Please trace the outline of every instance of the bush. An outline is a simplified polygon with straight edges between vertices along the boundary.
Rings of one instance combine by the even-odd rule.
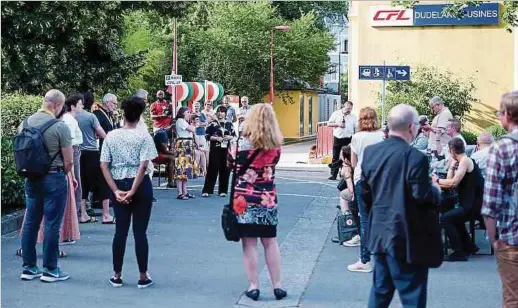
[[[1,193],[1,198],[2,210],[18,208],[23,206],[25,202],[24,183],[24,179],[19,176],[16,172],[14,160],[13,143],[11,139],[1,139],[1,172],[2,176]]]
[[[429,67],[421,66],[416,68],[412,73],[411,80],[407,81],[392,81],[388,83],[385,107],[385,115],[387,115],[391,108],[398,104],[404,103],[415,107],[420,115],[428,115],[431,120],[433,117],[429,104],[429,100],[434,96],[440,96],[455,117],[461,118],[465,115],[470,112],[473,104],[480,101],[474,96],[476,89],[472,79],[457,79],[450,71],[440,72],[436,67]],[[381,105],[379,109],[381,112]]]
[[[2,139],[13,138],[17,133],[17,129],[20,124],[25,118],[34,113],[42,106],[42,97],[38,96],[11,94],[8,95],[2,96],[1,103],[1,135]]]
[[[1,175],[2,179],[1,190],[1,198],[2,210],[18,208],[23,206],[25,202],[24,183],[24,179],[16,173],[13,148],[13,138],[17,133],[17,129],[20,124],[25,118],[34,113],[41,107],[42,102],[42,98],[37,96],[22,95],[16,94],[11,94],[2,97],[0,108],[1,112]]]
[[[462,131],[461,134],[465,140],[468,145],[476,145],[477,141],[477,134],[469,131]]]
[[[499,125],[497,124],[496,124],[487,128],[486,131],[487,131],[493,136],[495,140],[497,140],[502,136],[508,133],[506,130]]]

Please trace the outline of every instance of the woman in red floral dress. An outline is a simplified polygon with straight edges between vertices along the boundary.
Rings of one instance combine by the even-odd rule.
[[[235,184],[235,192],[233,198],[233,208],[237,218],[243,249],[245,269],[249,282],[249,288],[244,294],[255,301],[259,298],[258,258],[257,237],[261,240],[264,250],[265,257],[274,290],[275,297],[279,300],[287,296],[287,292],[281,287],[280,253],[276,238],[277,232],[277,191],[275,185],[275,167],[279,160],[283,139],[273,108],[267,104],[256,104],[250,110],[245,121],[242,135],[244,139],[239,141],[239,149],[236,156],[238,170],[259,150],[244,175],[238,178]]]

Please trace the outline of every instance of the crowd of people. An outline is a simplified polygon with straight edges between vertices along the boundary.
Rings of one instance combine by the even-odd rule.
[[[419,116],[415,108],[400,104],[390,111],[385,129],[381,129],[376,111],[370,107],[362,108],[357,117],[351,113],[353,102],[347,102],[330,116],[329,126],[334,127],[334,146],[330,180],[336,180],[339,173],[343,179],[339,183],[341,215],[352,215],[357,231],[339,244],[349,247],[360,246],[360,259],[347,267],[350,272],[374,272],[374,280],[368,307],[388,307],[396,288],[405,307],[425,307],[428,268],[438,267],[444,261],[465,261],[480,250],[466,229],[466,222],[478,221],[481,228],[486,230],[487,237],[496,253],[503,289],[503,307],[518,307],[518,95],[518,91],[503,94],[497,117],[508,134],[495,141],[490,133],[485,131],[478,136],[476,146],[469,146],[461,133],[462,122],[455,118],[439,96],[431,98],[429,104],[434,117],[430,125],[426,116]],[[452,252],[444,255],[444,247]],[[441,229],[447,237],[443,241]]]
[[[21,236],[21,247],[16,253],[23,258],[22,280],[40,279],[45,282],[65,281],[70,277],[58,267],[58,258],[67,256],[58,246],[73,243],[80,238],[79,224],[97,222],[86,206],[91,193],[102,203],[102,224],[116,224],[112,248],[114,274],[108,281],[114,287],[122,287],[122,268],[129,228],[132,223],[140,277],[137,286],[144,289],[154,283],[148,273],[149,248],[146,234],[153,202],[152,175],[160,165],[167,165],[168,188],[176,188],[178,201],[196,198],[188,189],[187,181],[199,177],[205,177],[201,197],[211,197],[219,177],[218,196],[225,197],[231,187],[231,205],[237,220],[249,285],[245,295],[253,300],[259,299],[257,238],[261,239],[275,297],[280,300],[288,295],[281,285],[280,251],[277,242],[277,191],[275,185],[275,167],[279,160],[283,138],[271,104],[256,104],[251,107],[246,96],[241,98],[241,107],[237,111],[226,97],[214,111],[214,102],[196,103],[190,108],[175,106],[165,100],[164,92],[157,91],[157,99],[150,107],[153,134],[148,129],[143,116],[147,106],[148,91],[139,89],[119,105],[117,96],[110,93],[104,95],[101,103],[95,103],[92,93],[74,94],[67,98],[58,90],[47,91],[41,109],[21,123],[15,144],[17,168],[25,175],[26,210]],[[357,117],[352,113],[353,103],[349,101],[332,115],[328,125],[334,127],[334,147],[330,181],[341,177],[340,206],[342,213],[352,215],[356,228],[356,233],[340,244],[349,247],[360,247],[359,260],[346,267],[353,272],[375,273],[368,307],[388,307],[397,288],[405,307],[426,307],[428,269],[440,266],[443,261],[465,261],[479,250],[465,228],[465,221],[478,220],[496,252],[499,272],[502,279],[504,307],[514,307],[518,302],[518,207],[518,91],[503,94],[497,116],[508,134],[495,142],[488,132],[481,132],[474,149],[468,146],[461,133],[461,122],[454,118],[440,97],[430,98],[430,107],[435,116],[431,124],[410,105],[397,105],[390,112],[383,130],[376,110],[370,107],[362,108]],[[33,153],[39,153],[38,145],[43,145],[48,155],[40,158],[45,168],[44,172],[29,161]],[[43,242],[43,271],[37,265],[35,244]],[[446,235],[451,253],[444,257],[441,228]],[[228,161],[235,167],[232,178]],[[110,205],[115,215],[110,215]]]
[[[168,180],[167,187],[177,189],[177,200],[188,200],[196,197],[187,189],[187,180],[201,176],[206,178],[201,197],[208,197],[214,193],[216,181],[219,177],[218,196],[227,197],[231,170],[228,162],[233,162],[235,175],[232,179],[232,206],[238,220],[249,287],[244,294],[254,300],[259,298],[257,237],[261,239],[276,298],[280,300],[288,294],[281,286],[280,271],[280,253],[276,238],[277,212],[277,199],[275,185],[275,166],[279,160],[283,138],[272,107],[268,104],[256,104],[252,109],[246,96],[241,97],[241,107],[237,110],[231,105],[228,97],[213,111],[213,101],[206,101],[202,111],[200,102],[193,103],[192,108],[176,106],[165,100],[163,91],[157,91],[157,99],[149,108],[153,126],[151,134],[143,118],[147,103],[148,92],[139,88],[134,95],[122,101],[119,112],[117,95],[109,93],[104,95],[101,103],[95,103],[91,92],[73,94],[68,99],[58,90],[51,90],[44,96],[42,108],[23,122],[19,129],[18,142],[26,144],[16,162],[26,174],[26,210],[21,235],[21,248],[16,252],[23,260],[22,280],[40,279],[46,283],[67,280],[70,276],[59,268],[57,258],[67,256],[58,246],[75,243],[80,237],[79,225],[98,221],[87,206],[87,201],[92,195],[102,203],[102,224],[116,224],[112,247],[114,275],[108,281],[114,287],[122,287],[122,268],[129,228],[132,223],[135,242],[135,251],[140,275],[137,288],[146,288],[153,284],[148,272],[149,247],[146,234],[151,215],[153,196],[152,178],[156,166],[167,165]],[[27,145],[26,139],[39,138],[49,157],[48,168],[38,174],[24,164],[37,150],[34,143]],[[35,245],[37,241],[43,243],[43,271],[37,265]],[[109,212],[112,206],[115,218]],[[38,136],[31,135],[37,130]]]

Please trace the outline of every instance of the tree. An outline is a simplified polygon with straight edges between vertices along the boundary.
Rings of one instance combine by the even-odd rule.
[[[437,96],[441,97],[454,116],[462,118],[469,113],[474,103],[480,102],[475,96],[475,87],[472,79],[458,79],[450,71],[440,72],[436,67],[430,67],[422,66],[416,68],[410,81],[392,81],[388,83],[387,89],[385,109],[385,115],[394,106],[402,103],[414,106],[421,115],[425,115],[432,116],[429,106],[429,102],[430,98]]]
[[[342,103],[348,100],[348,73],[344,73],[343,75],[342,73],[340,85],[341,87],[340,91]]]
[[[327,71],[329,59],[327,52],[333,48],[333,39],[327,31],[319,29],[316,25],[316,16],[312,13],[302,15],[299,19],[288,21],[278,16],[274,7],[267,2],[239,3],[218,3],[207,4],[210,17],[206,21],[208,26],[204,29],[195,24],[191,26],[186,25],[182,34],[183,39],[189,38],[193,43],[179,46],[180,53],[191,54],[196,58],[194,66],[198,68],[194,78],[213,80],[222,83],[227,91],[231,93],[250,96],[252,101],[261,101],[269,86],[269,75],[270,31],[274,26],[287,24],[292,28],[288,31],[282,32],[275,32],[275,46],[274,50],[275,68],[275,89],[282,89],[285,81],[295,82],[299,84],[308,83],[316,87],[319,83],[319,78]],[[185,64],[181,64],[179,70],[189,69]]]
[[[349,1],[272,1],[273,5],[276,9],[278,15],[282,18],[288,20],[295,20],[301,18],[304,14],[313,13],[317,16],[316,24],[321,28],[323,28],[323,18],[330,14],[335,14],[347,16],[348,15]]]
[[[129,55],[122,50],[121,41],[124,31],[124,14],[135,9],[154,10],[169,9],[170,15],[179,15],[185,11],[186,4],[182,2],[101,2],[94,1],[50,2],[20,2],[4,2],[1,9],[2,27],[2,85],[4,91],[19,91],[27,93],[40,94],[52,87],[68,92],[92,89],[104,91],[114,91],[125,86],[128,77],[142,65],[143,52]]]
[[[502,17],[502,21],[506,24],[507,31],[512,32],[513,27],[518,26],[518,2],[514,1],[502,1],[504,10]],[[485,2],[494,2],[492,1],[468,1],[465,0],[461,1],[455,1],[449,6],[444,9],[445,13],[448,13],[461,19],[464,16],[465,12],[464,10],[465,6],[477,6]],[[421,1],[392,1],[392,5],[405,7],[410,8],[419,3]]]

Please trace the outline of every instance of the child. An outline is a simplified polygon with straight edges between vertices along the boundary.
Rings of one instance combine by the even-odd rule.
[[[353,170],[350,159],[351,159],[351,149],[349,145],[342,147],[340,154],[340,159],[343,163],[341,170],[341,174],[342,178],[346,181],[347,188],[340,192],[340,208],[343,213],[350,211],[349,202],[352,202],[354,199],[354,190],[352,178]]]

